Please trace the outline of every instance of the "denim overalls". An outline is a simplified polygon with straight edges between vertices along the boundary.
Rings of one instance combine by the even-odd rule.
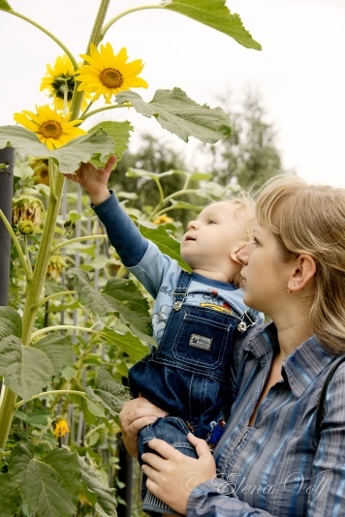
[[[173,294],[174,298],[173,309],[168,319],[164,334],[157,350],[133,366],[129,372],[130,387],[135,398],[140,393],[153,403],[176,417],[180,417],[196,436],[205,438],[210,430],[211,422],[223,415],[228,415],[231,402],[230,381],[229,381],[232,352],[232,344],[247,327],[255,323],[256,318],[253,312],[248,310],[241,316],[229,311],[222,311],[191,305],[184,303],[191,278],[189,273],[181,271],[178,282]]]
[[[147,444],[153,438],[163,439],[185,455],[196,458],[196,451],[187,438],[187,434],[191,431],[198,437],[206,439],[214,425],[228,416],[231,404],[230,371],[232,356],[232,343],[243,332],[257,321],[255,313],[248,309],[240,316],[233,312],[212,309],[193,305],[184,302],[191,279],[191,274],[181,270],[173,296],[173,309],[168,319],[163,336],[156,350],[129,369],[129,378],[131,390],[134,397],[142,395],[159,407],[167,411],[171,416],[159,419],[154,423],[143,428],[139,433],[138,446],[138,462],[142,464],[141,455],[150,450]],[[147,512],[175,513],[146,489],[145,475],[142,481],[143,510]]]

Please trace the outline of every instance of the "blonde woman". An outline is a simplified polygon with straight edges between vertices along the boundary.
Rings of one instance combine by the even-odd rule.
[[[236,254],[243,265],[244,303],[268,315],[271,322],[251,329],[235,346],[231,372],[233,405],[226,429],[212,456],[205,442],[190,434],[189,439],[198,452],[199,459],[186,458],[162,440],[152,440],[148,445],[158,454],[146,453],[142,456],[148,489],[181,514],[191,517],[201,516],[214,517],[326,517],[345,516],[345,363],[341,363],[345,354],[345,190],[324,186],[313,186],[294,176],[273,178],[264,186],[257,197],[255,230],[253,240]],[[120,415],[125,443],[133,455],[136,451],[136,436],[139,428],[160,412],[156,407],[141,398],[126,403]],[[338,365],[328,385],[321,420],[317,422],[317,412],[321,391],[334,365]],[[132,421],[131,426],[125,416],[129,414]]]

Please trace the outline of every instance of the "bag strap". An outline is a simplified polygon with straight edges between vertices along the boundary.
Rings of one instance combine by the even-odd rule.
[[[339,361],[335,363],[328,375],[321,391],[317,408],[316,423],[315,427],[316,431],[316,436],[317,442],[319,442],[322,426],[322,422],[324,415],[324,410],[325,410],[324,406],[327,393],[327,389],[330,382],[333,376],[339,365],[345,361],[345,355]]]

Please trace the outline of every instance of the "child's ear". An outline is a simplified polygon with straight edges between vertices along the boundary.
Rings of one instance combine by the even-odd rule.
[[[232,261],[238,264],[241,264],[242,266],[242,262],[238,259],[237,254],[242,248],[241,247],[237,247],[230,253],[230,257]]]
[[[231,251],[230,256],[231,260],[236,263],[242,265],[242,262],[238,259],[237,254],[249,243],[247,242],[241,242]]]

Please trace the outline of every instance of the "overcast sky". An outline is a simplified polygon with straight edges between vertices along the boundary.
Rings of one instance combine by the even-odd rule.
[[[227,36],[180,15],[160,10],[140,11],[123,18],[109,30],[104,42],[110,41],[115,51],[126,45],[130,60],[142,58],[146,65],[141,75],[149,84],[149,90],[136,90],[145,100],[150,101],[157,89],[180,87],[197,102],[216,106],[216,98],[230,90],[235,101],[243,99],[243,92],[249,87],[258,91],[267,114],[267,120],[275,126],[285,168],[294,168],[299,175],[310,181],[345,186],[344,142],[345,100],[345,0],[227,0],[226,4],[231,12],[239,14],[245,27],[264,48],[261,52],[244,48]],[[40,83],[48,63],[52,65],[61,51],[47,36],[25,22],[0,11],[0,100],[0,125],[14,124],[13,113],[26,109],[34,111],[36,105],[47,104],[47,98],[39,91]],[[93,22],[99,6],[99,0],[8,0],[13,9],[33,19],[55,34],[77,56],[85,51]],[[107,18],[137,5],[159,4],[159,0],[112,0]],[[150,129],[157,134],[168,135],[154,121],[150,122],[142,116],[131,116],[137,129]]]

